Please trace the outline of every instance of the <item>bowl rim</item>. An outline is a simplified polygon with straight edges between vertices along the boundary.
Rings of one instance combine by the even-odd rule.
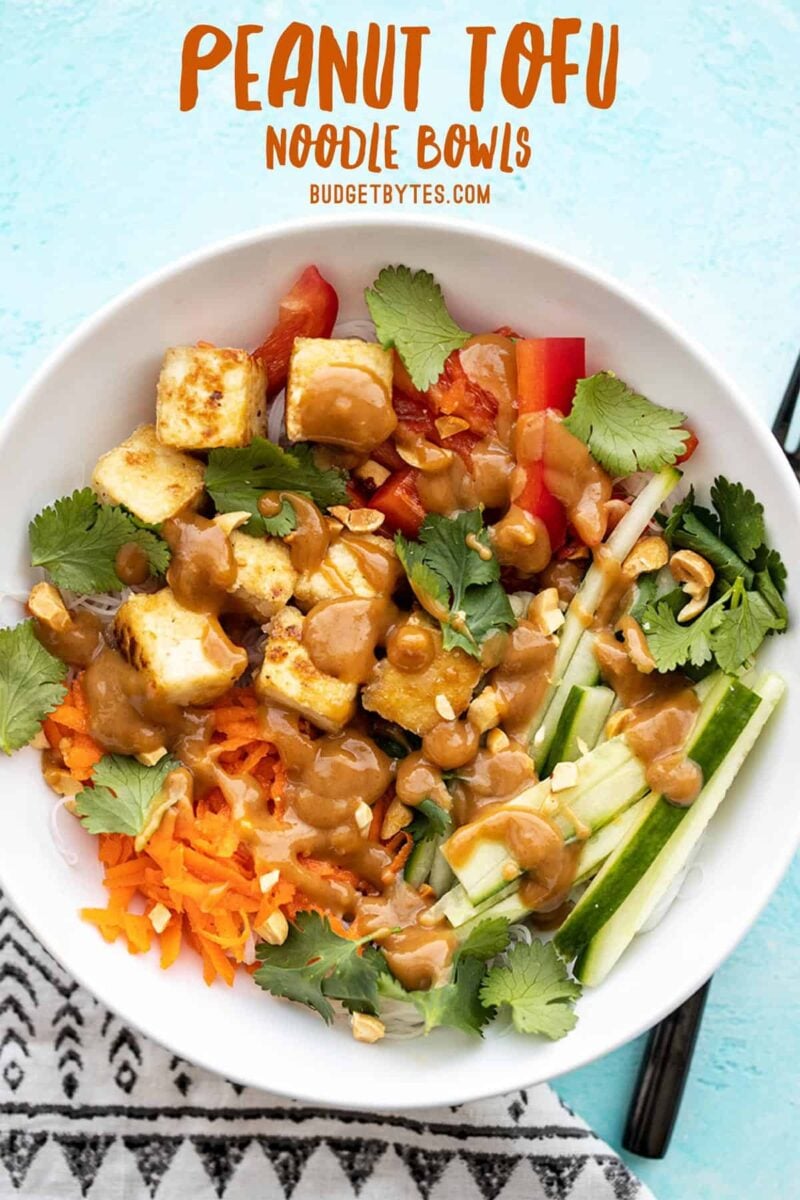
[[[800,523],[800,488],[783,451],[763,420],[751,409],[738,385],[703,347],[666,313],[605,271],[525,235],[507,232],[496,225],[468,220],[393,212],[376,214],[309,216],[262,225],[206,244],[151,271],[118,293],[83,320],[48,353],[0,419],[0,445],[26,415],[32,397],[68,356],[90,338],[105,321],[139,297],[188,270],[227,253],[292,234],[341,228],[371,227],[442,232],[486,240],[539,257],[550,264],[578,274],[632,306],[702,366],[724,392],[775,471],[796,519]],[[709,943],[714,947],[707,972],[676,990],[655,1012],[635,1021],[629,1031],[610,1040],[600,1052],[578,1052],[546,1078],[550,1081],[606,1056],[641,1035],[679,1005],[705,983],[746,936],[780,885],[800,842],[800,827],[797,837],[777,846],[768,880],[757,893],[741,899],[744,919],[736,932]],[[165,1046],[158,1033],[141,1024],[136,1014],[107,999],[103,985],[88,981],[81,972],[65,967],[81,986],[159,1046]],[[531,1085],[524,1064],[495,1091],[478,1084],[465,1093],[440,1098],[436,1104],[466,1103]],[[38,920],[29,916],[2,879],[0,884],[33,934],[60,964],[62,958]],[[290,1092],[272,1084],[268,1090],[306,1102],[320,1103],[319,1095],[307,1090]],[[192,1051],[188,1055],[192,1062],[216,1075],[223,1073],[217,1065]],[[398,1110],[397,1103],[370,1100],[370,1111]],[[422,1096],[417,1102],[401,1104],[399,1111],[411,1111],[431,1107]],[[263,1084],[247,1077],[225,1075],[262,1091]],[[335,1109],[345,1104],[327,1099],[321,1102]]]

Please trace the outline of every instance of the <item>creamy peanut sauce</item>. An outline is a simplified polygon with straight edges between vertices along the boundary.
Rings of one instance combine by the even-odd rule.
[[[503,727],[512,736],[525,730],[539,707],[549,683],[557,649],[556,639],[542,633],[528,620],[522,618],[509,635],[506,651],[500,663],[491,674],[490,682],[500,696],[503,712]]]
[[[298,573],[311,572],[317,570],[325,558],[330,542],[330,528],[322,512],[308,497],[295,493],[282,491],[278,492],[271,491],[263,494],[258,501],[259,512],[265,517],[274,517],[280,511],[283,501],[291,502],[296,518],[296,528],[284,539],[290,550],[292,565]]]
[[[520,873],[520,895],[542,927],[562,919],[575,872],[582,827],[568,844],[549,816],[508,807],[508,802],[536,780],[534,765],[523,739],[550,682],[558,643],[526,618],[485,642],[473,663],[475,684],[491,688],[497,705],[495,738],[467,713],[449,718],[447,689],[465,669],[452,658],[442,665],[440,629],[416,608],[412,619],[392,598],[406,578],[389,537],[353,533],[325,515],[306,495],[281,490],[263,493],[257,509],[269,518],[288,500],[296,515],[296,528],[285,538],[296,573],[317,578],[339,598],[322,600],[304,615],[302,644],[317,671],[350,685],[370,682],[383,654],[408,688],[429,691],[440,717],[404,759],[391,760],[371,737],[364,712],[341,732],[321,734],[295,713],[273,703],[259,709],[264,737],[276,746],[285,778],[281,796],[265,801],[261,785],[249,775],[231,776],[219,765],[210,710],[168,705],[114,646],[100,619],[74,612],[71,626],[58,632],[37,622],[35,631],[45,647],[72,666],[83,668],[90,731],[104,751],[133,754],[170,750],[192,775],[195,796],[219,787],[240,824],[258,874],[276,869],[318,907],[351,923],[355,935],[374,935],[399,981],[412,991],[446,982],[459,938],[446,922],[431,923],[432,890],[415,890],[391,867],[397,844],[382,845],[374,805],[396,798],[411,809],[430,799],[451,813],[456,827],[448,852],[454,863],[467,858],[480,838],[496,839],[509,849],[511,879]],[[596,629],[599,669],[625,706],[624,735],[646,766],[649,785],[679,804],[691,803],[703,781],[684,751],[696,719],[697,701],[684,677],[640,673],[612,632],[632,583],[602,551],[613,507],[611,480],[553,410],[518,417],[515,342],[497,333],[470,338],[457,355],[460,372],[431,392],[442,415],[465,419],[475,404],[478,417],[457,451],[401,432],[393,448],[414,457],[416,487],[425,511],[447,515],[482,505],[494,553],[503,569],[556,589],[563,604],[572,601],[589,562],[553,559],[547,525],[516,502],[525,490],[527,468],[540,463],[545,487],[563,505],[572,528],[605,575],[605,600],[585,623]],[[318,368],[305,384],[314,401],[303,408],[304,438],[319,443],[326,465],[358,467],[397,430],[390,388],[373,371],[348,363],[334,363]],[[166,520],[162,530],[173,554],[166,578],[181,605],[214,618],[232,611],[237,569],[229,538],[219,525],[193,512]],[[150,577],[147,555],[133,543],[121,547],[114,563],[121,582],[135,586]],[[205,651],[222,666],[244,653],[212,618]],[[346,548],[372,596],[340,595],[349,586],[336,549]],[[425,593],[417,598],[434,619],[450,619]],[[394,384],[409,396],[415,392],[401,367]],[[56,753],[48,751],[47,770],[61,770]],[[469,547],[486,558],[486,549],[473,538]]]
[[[189,609],[217,615],[227,600],[237,578],[237,566],[227,534],[219,525],[195,513],[185,513],[165,521],[161,531],[171,551],[171,559],[167,574],[167,581],[180,604]]]
[[[516,460],[520,467],[542,461],[545,488],[563,504],[569,519],[582,541],[590,546],[597,546],[605,536],[608,519],[606,504],[612,495],[612,480],[592,458],[587,447],[566,428],[560,415],[552,409],[523,415],[517,422],[515,440]]]
[[[535,575],[543,571],[550,562],[552,551],[547,527],[541,519],[532,515],[517,505],[512,503],[505,514],[490,530],[491,539],[498,561],[503,565],[513,567],[526,575]]]
[[[436,642],[431,630],[426,626],[402,622],[390,630],[386,642],[386,651],[389,662],[399,670],[412,674],[422,673],[432,664],[436,653]]]
[[[448,856],[454,866],[468,861],[477,843],[486,840],[501,842],[508,849],[510,857],[525,876],[521,884],[522,896],[531,907],[541,911],[547,911],[562,904],[574,881],[576,856],[574,849],[566,845],[562,834],[546,817],[523,809],[492,805],[470,824],[456,830],[449,841]]]
[[[307,384],[308,392],[313,395],[313,402],[303,407],[303,435],[307,440],[344,447],[351,450],[367,452],[391,436],[398,423],[391,401],[390,391],[376,374],[361,366],[332,363],[316,370]]]
[[[86,667],[105,644],[102,623],[94,614],[85,611],[71,613],[71,624],[63,629],[58,629],[38,621],[34,621],[34,628],[38,639],[48,651],[69,665],[76,667]]]
[[[385,640],[389,628],[396,622],[398,610],[387,598],[340,597],[318,603],[307,613],[303,628],[303,642],[314,664],[320,671],[346,682],[362,684],[368,680],[376,663],[375,649]]]
[[[118,577],[123,584],[130,586],[144,583],[150,576],[150,567],[147,553],[136,543],[130,542],[122,545],[115,556],[115,571]]]
[[[621,729],[633,752],[645,763],[647,782],[653,791],[662,793],[675,804],[690,805],[702,788],[702,773],[699,767],[686,756],[686,747],[696,721],[699,702],[688,680],[678,672],[662,675],[655,672],[644,674],[634,666],[624,646],[608,631],[599,631],[595,644],[595,652],[603,678],[613,687],[625,710]]]

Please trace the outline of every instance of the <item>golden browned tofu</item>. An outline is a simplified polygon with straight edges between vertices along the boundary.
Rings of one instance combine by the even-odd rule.
[[[232,643],[214,617],[187,609],[180,605],[169,587],[154,593],[132,595],[119,609],[113,626],[120,650],[126,660],[143,673],[159,695],[178,705],[207,704],[221,696],[239,677],[247,666],[247,653]]]
[[[255,683],[256,693],[263,703],[273,702],[298,712],[323,730],[336,733],[353,718],[356,705],[357,685],[343,682],[318,670],[302,642],[304,616],[296,609],[286,606],[273,620],[266,643],[263,663]]]
[[[187,509],[196,509],[204,492],[204,468],[202,462],[163,444],[157,439],[155,425],[141,425],[122,443],[102,456],[96,464],[92,478],[92,486],[99,499],[106,503],[123,505],[142,521],[156,525]]]
[[[297,575],[292,565],[289,548],[277,538],[254,537],[240,531],[234,531],[228,536],[237,565],[237,578],[232,594],[237,606],[261,622],[267,621],[287,604],[292,595]]]
[[[374,534],[353,534],[345,532],[331,543],[322,564],[315,571],[302,573],[295,583],[295,596],[298,604],[305,612],[321,601],[346,596],[369,598],[391,595],[398,583],[402,570],[391,540]]]
[[[424,735],[443,719],[442,713],[449,707],[457,717],[467,709],[482,672],[479,662],[459,649],[443,650],[441,630],[420,613],[413,613],[408,623],[428,626],[435,645],[434,658],[425,670],[415,673],[399,670],[386,658],[377,663],[362,694],[363,707],[419,735]]]
[[[266,373],[262,365],[243,350],[203,346],[178,346],[166,351],[157,388],[157,437],[165,445],[186,450],[206,450],[217,447],[240,447],[248,445],[256,435],[266,435],[267,419],[266,394]]]
[[[289,439],[293,441],[311,440],[366,453],[386,440],[396,428],[397,418],[392,405],[393,355],[376,344],[354,339],[296,338],[291,356],[286,397],[286,426]]]

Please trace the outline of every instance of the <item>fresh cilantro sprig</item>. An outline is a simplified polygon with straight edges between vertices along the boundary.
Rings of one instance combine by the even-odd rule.
[[[561,1038],[573,1029],[577,1021],[573,1006],[582,992],[581,985],[570,978],[566,964],[561,960],[552,944],[535,941],[530,944],[518,943],[508,953],[504,964],[495,966],[490,969],[480,991],[480,997],[483,1005],[497,1007],[509,1005],[514,1026],[519,1032],[543,1035],[553,1040]]]
[[[122,755],[106,755],[95,765],[92,775],[93,786],[80,792],[76,800],[76,811],[86,829],[92,834],[109,833],[124,833],[136,838],[154,825],[160,809],[168,807],[169,801],[162,792],[168,777],[180,764],[173,756],[165,755],[153,766],[145,766],[133,758]]]
[[[481,986],[486,974],[486,963],[504,951],[509,941],[508,922],[502,918],[492,918],[480,923],[456,952],[451,979],[448,983],[425,990],[407,991],[391,974],[381,975],[377,986],[382,997],[409,1003],[423,1016],[425,1034],[436,1027],[449,1026],[470,1034],[482,1035],[483,1028],[493,1016],[492,1008],[481,1003]]]
[[[611,372],[600,372],[578,382],[572,410],[564,422],[565,427],[588,446],[593,458],[614,476],[626,476],[638,471],[656,471],[675,462],[683,452],[690,433],[683,425],[686,414],[658,406],[635,392]]]
[[[7,755],[29,743],[39,730],[42,720],[65,698],[66,688],[63,682],[67,673],[66,665],[49,653],[36,638],[33,621],[26,621],[14,627],[0,629],[0,748]]]
[[[385,267],[365,294],[366,303],[375,326],[378,340],[385,349],[395,347],[416,388],[424,392],[437,381],[450,354],[464,345],[471,335],[457,324],[448,313],[440,286],[429,272],[422,270],[415,272],[404,266]]]
[[[493,633],[514,626],[515,621],[509,600],[499,581],[499,564],[492,553],[488,536],[483,526],[479,508],[450,517],[430,513],[423,522],[417,542],[411,542],[400,534],[396,535],[395,546],[412,588],[423,607],[441,623],[444,649],[460,648],[479,659],[481,643]],[[485,557],[475,548],[476,544],[484,548]]]
[[[691,550],[705,558],[713,567],[717,576],[716,595],[712,603],[691,622],[681,623],[676,619],[687,598],[679,591],[645,606],[639,619],[659,671],[665,672],[684,666],[700,667],[714,659],[721,670],[733,674],[749,662],[768,633],[784,631],[789,616],[783,596],[787,571],[778,553],[767,545],[763,507],[743,485],[718,476],[711,489],[712,510],[696,504],[693,490],[671,511],[664,525],[664,535],[672,547]]]
[[[90,488],[84,488],[42,510],[28,526],[32,565],[44,568],[58,586],[82,594],[120,590],[124,587],[115,570],[116,555],[123,545],[134,543],[147,553],[151,574],[165,575],[170,558],[168,546],[154,531],[144,528],[125,508],[99,503]]]
[[[685,666],[701,667],[713,658],[724,672],[734,674],[748,663],[769,632],[785,629],[785,621],[770,606],[760,592],[747,589],[741,576],[724,594],[691,622],[684,624],[678,622],[676,614],[687,600],[680,591],[646,608],[641,619],[642,628],[659,671],[666,672]]]
[[[279,511],[272,516],[260,518],[263,522],[263,532],[271,536],[280,537],[285,537],[297,528],[297,515],[294,507],[290,501],[284,498],[280,503]],[[248,521],[248,527],[252,524]]]
[[[414,808],[414,816],[407,830],[416,844],[421,840],[426,840],[436,837],[443,837],[448,833],[452,825],[451,817],[443,808],[430,798],[424,800]]]
[[[322,469],[316,465],[311,448],[304,444],[298,444],[288,451],[262,437],[256,437],[246,448],[216,448],[210,452],[206,474],[206,486],[218,512],[246,511],[253,515],[244,528],[247,533],[258,535],[284,528],[288,534],[296,526],[296,518],[293,508],[291,518],[287,510],[292,506],[285,501],[276,517],[266,519],[258,512],[258,499],[267,491],[295,492],[310,497],[321,509],[348,502],[346,472],[334,468]]]
[[[319,1013],[327,1023],[332,1023],[334,1012],[330,999],[339,1000],[348,1010],[376,1014],[378,1010],[378,980],[387,970],[385,959],[380,952],[366,945],[371,939],[371,934],[359,940],[343,938],[333,931],[327,918],[311,912],[301,912],[291,927],[286,941],[279,947],[260,942],[256,953],[262,964],[253,975],[257,984],[273,994],[307,1005]]]

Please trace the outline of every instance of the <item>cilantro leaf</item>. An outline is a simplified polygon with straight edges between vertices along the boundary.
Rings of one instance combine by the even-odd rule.
[[[365,295],[366,303],[375,326],[378,340],[385,349],[395,347],[415,386],[424,392],[439,378],[450,353],[464,345],[471,335],[456,324],[447,311],[441,289],[431,274],[423,270],[415,272],[404,266],[384,268]]]
[[[781,558],[779,552],[773,549],[769,549],[765,544],[758,549],[753,561],[753,568],[756,572],[769,574],[773,587],[783,596],[787,579],[787,569]]]
[[[159,815],[169,806],[169,799],[162,794],[168,776],[181,764],[167,754],[153,766],[145,766],[133,758],[123,755],[106,755],[95,765],[92,775],[93,787],[84,789],[76,798],[76,811],[86,829],[92,834],[107,833],[122,833],[137,837],[145,832]]]
[[[446,650],[458,645],[473,655],[475,643],[479,645],[495,632],[502,628],[513,627],[516,623],[506,591],[497,580],[485,585],[469,587],[463,595],[462,610],[465,615],[469,638],[450,624],[443,625],[443,646]]]
[[[753,576],[752,571],[736,552],[724,542],[702,521],[696,507],[684,515],[681,526],[673,536],[673,544],[681,548],[692,550],[708,560],[714,568],[718,576],[733,586],[738,577],[742,575],[749,587]]]
[[[694,508],[695,501],[694,488],[690,487],[688,492],[684,499],[675,505],[669,513],[663,527],[663,535],[671,549],[675,534],[681,526],[684,516]],[[660,519],[660,514],[655,515]]]
[[[613,475],[624,476],[643,470],[655,471],[674,463],[682,453],[690,432],[682,426],[686,414],[658,406],[636,393],[610,372],[600,372],[578,382],[572,411],[564,421],[564,426],[587,445],[594,459]]]
[[[668,598],[646,608],[641,618],[641,627],[646,637],[648,646],[660,672],[667,672],[687,663],[699,668],[713,657],[713,634],[723,617],[722,600],[715,603],[689,624],[679,624]]]
[[[322,469],[316,465],[309,445],[297,444],[289,452],[264,438],[256,437],[246,448],[220,448],[210,451],[206,473],[206,486],[218,512],[245,511],[252,513],[252,518],[243,528],[255,536],[267,532],[264,519],[258,512],[258,499],[266,491],[289,491],[308,496],[322,509],[348,502],[346,473],[337,469]]]
[[[582,992],[580,984],[570,978],[565,964],[559,957],[552,944],[535,941],[530,944],[518,943],[508,952],[505,964],[496,966],[489,971],[481,989],[481,999],[484,1005],[498,1007],[507,1004],[511,1010],[513,1024],[519,1032],[541,1034],[553,1040],[563,1037],[575,1026],[577,1020],[573,1005]]]
[[[35,634],[33,621],[28,620],[14,627],[0,629],[0,748],[7,755],[24,746],[35,736],[45,716],[61,702],[66,694],[64,683],[68,668],[41,645]]]
[[[415,843],[435,837],[443,837],[450,831],[452,824],[449,814],[433,800],[428,798],[419,803],[414,810],[414,816],[407,830]]]
[[[361,1011],[376,1014],[378,1007],[378,981],[387,970],[385,960],[378,951],[366,950],[359,954],[359,949],[370,940],[370,934],[359,940],[343,939],[331,929],[328,919],[312,912],[300,912],[283,945],[277,946],[259,943],[256,952],[261,964],[253,976],[257,984],[274,995],[284,997],[307,1005],[319,1013],[328,1024],[332,1022],[334,1014],[329,998],[339,1000],[351,1011]]]
[[[262,517],[264,533],[277,537],[284,537],[296,529],[297,525],[297,515],[295,509],[289,500],[284,498],[280,503],[279,511],[274,516],[268,517]]]
[[[459,958],[468,957],[474,957],[486,962],[505,951],[510,941],[509,923],[504,917],[486,918],[477,924],[460,947],[458,952]]]
[[[485,974],[485,964],[476,956],[461,956],[455,963],[452,980],[446,984],[426,990],[406,991],[398,981],[388,973],[379,979],[378,989],[381,996],[390,999],[403,1001],[412,1004],[424,1019],[424,1033],[429,1033],[433,1028],[444,1026],[455,1028],[467,1033],[482,1035],[482,1030],[492,1015],[482,1004],[480,998],[480,987]]]
[[[515,621],[508,597],[499,582],[500,566],[491,551],[488,535],[483,526],[480,510],[475,509],[450,517],[429,513],[421,526],[418,543],[410,542],[398,533],[395,539],[397,553],[416,595],[423,607],[441,623],[444,649],[458,647],[479,659],[481,642],[500,629],[514,626]],[[484,547],[485,558],[475,546]]]
[[[81,594],[120,590],[124,587],[115,570],[116,555],[123,545],[134,542],[147,553],[151,573],[164,574],[169,562],[169,550],[165,542],[153,532],[143,528],[123,507],[100,504],[90,488],[83,488],[43,509],[28,526],[32,565],[43,567],[58,586]]]
[[[722,671],[732,674],[739,670],[753,655],[769,632],[780,627],[779,620],[768,603],[759,592],[746,590],[740,578],[730,594],[730,605],[712,638],[713,653]]]
[[[740,483],[732,483],[722,476],[718,476],[711,488],[711,498],[719,516],[720,538],[736,551],[745,562],[750,562],[765,539],[764,506],[756,500],[753,493]]]

